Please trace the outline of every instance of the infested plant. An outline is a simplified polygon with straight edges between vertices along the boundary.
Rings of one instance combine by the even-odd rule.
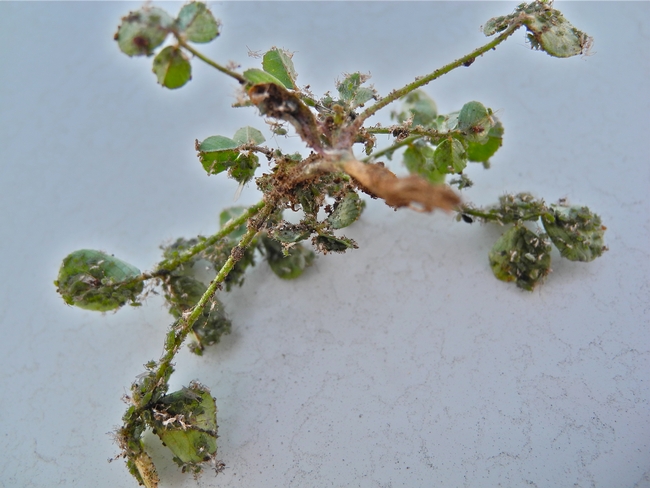
[[[454,212],[458,221],[498,223],[506,228],[489,253],[488,259],[495,277],[531,291],[549,275],[552,245],[568,260],[588,262],[600,256],[606,248],[603,241],[604,229],[599,216],[582,206],[568,206],[564,200],[550,205],[528,193],[504,194],[495,205],[481,209],[461,199],[462,190],[474,184],[464,172],[470,162],[487,167],[501,145],[505,129],[493,111],[478,101],[470,101],[451,114],[439,114],[435,101],[420,88],[458,67],[468,66],[524,26],[531,46],[560,59],[588,52],[592,39],[574,27],[547,0],[520,5],[512,14],[491,19],[483,27],[484,34],[495,37],[482,47],[382,97],[368,82],[368,76],[358,72],[344,75],[334,91],[318,97],[298,84],[291,52],[272,47],[262,56],[261,65],[241,71],[219,64],[197,51],[191,44],[211,42],[219,35],[220,24],[203,2],[185,4],[175,18],[162,9],[148,5],[124,17],[115,36],[120,49],[129,56],[153,56],[153,71],[160,85],[170,89],[180,88],[191,79],[191,58],[197,58],[238,82],[241,91],[235,107],[251,107],[264,117],[274,135],[297,134],[305,145],[305,152],[288,154],[267,145],[263,131],[246,125],[231,135],[215,135],[195,143],[198,159],[209,176],[224,173],[241,187],[253,181],[263,196],[255,206],[226,208],[220,215],[220,229],[209,237],[180,238],[163,248],[163,259],[147,273],[102,251],[82,249],[64,257],[55,285],[66,303],[94,311],[114,311],[126,304],[139,305],[149,291],[159,288],[174,319],[165,336],[163,357],[145,363],[145,370],[132,384],[122,425],[115,434],[124,460],[138,482],[150,488],[158,485],[158,476],[142,436],[151,429],[171,451],[182,470],[198,474],[207,462],[219,471],[224,465],[217,461],[217,406],[207,387],[195,382],[177,392],[168,392],[174,357],[188,338],[190,350],[199,355],[231,331],[231,323],[216,292],[231,291],[243,282],[247,269],[263,259],[280,279],[297,279],[314,260],[316,254],[341,253],[358,247],[357,243],[340,232],[360,218],[365,204],[360,195],[382,200],[395,209],[405,207],[422,212]],[[390,105],[398,107],[391,110],[392,125],[367,125],[368,118]],[[389,169],[385,161],[399,157],[410,174],[399,178]],[[377,147],[378,134],[393,138],[388,147]],[[212,269],[212,281],[203,281],[199,270]],[[261,159],[271,168],[257,177]],[[300,216],[298,223],[286,216],[293,212]]]

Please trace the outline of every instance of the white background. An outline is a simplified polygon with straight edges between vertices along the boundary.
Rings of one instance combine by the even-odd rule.
[[[506,191],[529,191],[552,202],[562,197],[588,205],[604,218],[610,251],[593,264],[571,263],[556,256],[547,283],[531,294],[493,279],[486,256],[500,228],[456,223],[451,216],[394,212],[380,202],[370,202],[361,220],[345,233],[359,242],[360,250],[321,258],[298,282],[281,282],[263,264],[250,271],[244,286],[223,297],[234,324],[233,333],[199,359],[185,351],[178,357],[173,389],[197,378],[211,388],[219,407],[219,456],[228,466],[223,475],[206,472],[197,483],[156,450],[162,486],[545,487],[650,487],[649,216],[650,212],[648,3],[556,3],[570,20],[596,38],[591,56],[560,60],[529,50],[522,31],[496,50],[427,87],[443,113],[459,109],[466,101],[479,100],[496,110],[507,131],[489,172],[476,165],[469,171],[477,185],[465,197],[478,204],[490,204]],[[152,298],[144,307],[103,315],[64,306],[53,286],[61,259],[76,248],[99,248],[147,270],[158,261],[160,243],[216,231],[218,211],[232,204],[236,184],[222,176],[206,177],[195,156],[194,140],[217,134],[229,136],[245,124],[264,128],[253,109],[230,109],[237,83],[195,60],[192,82],[176,92],[157,87],[148,59],[122,56],[112,38],[120,17],[138,3],[5,3],[0,3],[0,230],[2,237],[0,312],[0,487],[136,486],[120,461],[106,463],[119,452],[108,433],[118,426],[126,405],[119,400],[147,360],[159,357],[169,317],[160,299]],[[213,4],[224,25],[221,38],[199,49],[220,62],[235,60],[246,68],[260,65],[246,50],[263,51],[274,45],[293,50],[300,83],[321,95],[345,72],[370,72],[381,95],[487,42],[478,28],[492,16],[510,13],[517,3],[241,3]],[[237,204],[254,203],[259,195],[251,184]],[[289,150],[297,139],[269,139]],[[174,16],[180,5],[164,4]]]

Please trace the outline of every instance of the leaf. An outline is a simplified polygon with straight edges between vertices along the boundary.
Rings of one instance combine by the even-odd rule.
[[[258,130],[250,126],[246,126],[239,129],[234,133],[233,139],[237,144],[241,145],[250,143],[253,144],[261,144],[266,140],[262,133]]]
[[[398,115],[398,121],[402,123],[412,116],[412,127],[421,126],[425,128],[436,128],[436,120],[438,116],[437,106],[434,100],[421,90],[417,90],[410,93],[403,98],[404,102],[403,107],[404,112]]]
[[[482,143],[474,142],[469,142],[467,150],[468,160],[474,162],[487,162],[496,152],[502,146],[504,130],[503,126],[499,120],[494,117],[495,121],[495,125],[488,131],[488,137],[486,141]]]
[[[190,387],[164,396],[159,401],[152,409],[154,432],[174,455],[174,461],[184,468],[189,468],[196,472],[200,471],[200,464],[214,459],[217,451],[217,433],[216,404],[208,389],[197,383],[191,383]]]
[[[186,84],[191,78],[191,66],[189,60],[182,51],[182,50],[174,46],[168,46],[161,51],[154,59],[153,64],[153,72],[157,75],[158,83],[170,89],[176,89]]]
[[[235,162],[240,153],[236,148],[240,145],[237,142],[224,136],[217,135],[215,136],[210,136],[200,143],[196,142],[196,148],[199,153],[199,158],[205,170],[209,174],[217,174],[224,171],[232,166]]]
[[[272,271],[279,277],[283,279],[294,279],[300,276],[308,266],[312,264],[315,256],[313,252],[305,248],[299,244],[295,244],[288,249],[286,256],[283,247],[279,242],[266,236],[261,236],[260,243],[262,249],[266,255],[267,261]]]
[[[243,72],[243,77],[252,85],[265,84],[270,83],[278,85],[284,87],[284,84],[277,78],[271,74],[259,69],[255,68],[251,68]]]
[[[245,212],[247,211],[247,207],[241,206],[234,206],[226,209],[221,212],[219,218],[220,224],[220,228],[224,228],[230,221],[239,217]],[[236,243],[243,237],[247,230],[247,224],[243,223],[232,232],[229,234],[228,239]]]
[[[66,303],[85,309],[104,312],[118,309],[130,300],[134,304],[143,289],[142,281],[132,281],[140,275],[140,271],[135,267],[119,259],[100,251],[83,249],[74,252],[65,257],[60,268],[57,280],[54,283]]]
[[[382,165],[374,164],[365,164],[355,160],[347,160],[343,166],[344,171],[355,179],[363,186],[364,190],[385,200],[387,205],[398,208],[407,206],[415,210],[430,212],[437,208],[450,211],[456,208],[460,203],[460,197],[446,185],[433,185],[419,175],[415,175],[399,178],[387,168]]]
[[[354,240],[344,237],[337,237],[330,235],[320,234],[313,239],[313,243],[319,251],[325,254],[332,252],[343,253],[349,249],[356,249],[359,247]]]
[[[333,213],[327,218],[327,222],[329,222],[332,229],[339,229],[347,227],[356,221],[360,216],[364,207],[364,203],[356,192],[352,191],[344,196],[340,202],[336,203]]]
[[[282,220],[270,231],[270,236],[274,239],[282,243],[291,244],[304,240],[310,236],[312,232],[312,230],[304,224],[294,225]]]
[[[508,282],[515,281],[518,287],[530,291],[550,273],[551,258],[550,254],[551,248],[544,234],[539,235],[523,226],[517,225],[507,231],[498,239],[489,253],[489,262],[495,277],[500,280]]]
[[[524,22],[529,32],[528,37],[533,49],[539,49],[554,57],[564,58],[574,56],[588,51],[594,40],[583,32],[577,29],[565,19],[561,12],[551,8],[549,4],[543,4],[534,10],[532,15],[528,16]]]
[[[356,72],[346,76],[342,82],[337,83],[337,89],[342,99],[350,104],[351,108],[362,106],[368,101],[376,97],[376,93],[374,89],[360,86],[370,78],[369,75],[366,75]]]
[[[600,256],[607,248],[604,244],[604,233],[606,229],[599,216],[591,212],[588,207],[555,205],[551,205],[551,213],[543,216],[542,221],[545,229],[563,257],[573,261],[589,262]]]
[[[433,155],[434,166],[438,172],[442,174],[451,173],[460,173],[465,169],[467,162],[467,155],[465,147],[460,140],[453,138],[449,138],[442,141],[436,148]]]
[[[433,184],[444,183],[446,172],[439,172],[434,163],[434,151],[430,146],[419,143],[415,143],[408,146],[403,155],[403,163],[411,174],[418,174]]]
[[[122,19],[114,38],[118,43],[120,50],[129,56],[151,55],[154,49],[163,43],[168,35],[171,31],[174,22],[171,16],[166,12],[159,8],[146,6],[141,9],[130,13]]]
[[[295,71],[293,63],[291,59],[292,55],[287,51],[273,47],[264,54],[262,65],[264,71],[270,74],[282,83],[282,85],[289,89],[297,89],[295,82],[297,75]],[[268,81],[260,81],[263,82],[270,82]]]
[[[253,154],[246,154],[241,152],[229,169],[229,176],[242,184],[245,184],[253,178],[256,170],[259,166],[259,158]]]
[[[472,101],[465,104],[462,108],[458,116],[458,129],[464,134],[467,141],[482,143],[487,142],[489,130],[496,124],[492,116],[492,111],[479,102]]]
[[[184,34],[187,40],[196,43],[205,43],[211,41],[219,35],[219,24],[204,2],[192,2],[183,6],[178,15],[176,22],[177,28],[179,32]]]

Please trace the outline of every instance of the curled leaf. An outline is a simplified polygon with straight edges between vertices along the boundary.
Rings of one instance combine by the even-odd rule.
[[[451,211],[459,205],[461,201],[454,191],[446,185],[433,185],[418,175],[411,175],[403,178],[399,178],[382,164],[365,164],[355,160],[347,160],[343,166],[344,171],[357,180],[370,193],[385,200],[388,205],[398,208],[407,206],[415,210],[430,212],[437,208],[447,211]]]
[[[517,225],[507,231],[498,239],[489,253],[489,262],[495,277],[500,280],[508,282],[515,281],[518,287],[530,291],[549,274],[551,261],[550,253],[551,247],[546,239],[546,235],[539,235],[523,226]]]
[[[340,229],[348,226],[355,222],[360,216],[364,206],[364,203],[356,192],[352,191],[345,195],[341,201],[336,203],[333,212],[327,219],[332,229]]]
[[[292,60],[291,61],[292,54],[287,51],[274,47],[264,54],[262,64],[264,71],[272,75],[281,82],[284,87],[295,90],[297,88],[295,82],[297,77]]]
[[[589,262],[600,256],[607,248],[604,244],[604,234],[606,227],[602,225],[600,217],[590,211],[588,207],[556,205],[551,205],[550,213],[543,216],[542,220],[545,229],[563,257],[573,261]]]

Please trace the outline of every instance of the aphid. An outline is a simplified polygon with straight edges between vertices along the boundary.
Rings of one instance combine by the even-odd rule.
[[[473,217],[470,216],[466,214],[461,214],[461,217],[463,221],[469,224],[472,224],[474,221]]]

